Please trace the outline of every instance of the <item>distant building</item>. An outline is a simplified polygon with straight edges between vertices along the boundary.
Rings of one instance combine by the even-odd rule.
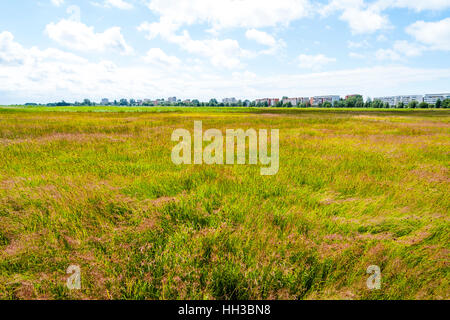
[[[297,97],[295,98],[284,98],[282,101],[283,104],[286,104],[290,102],[292,105],[293,106],[297,106],[297,105],[302,103],[306,103],[310,101],[310,98],[308,97]]]
[[[296,106],[298,103],[298,98],[284,98],[283,100],[282,98],[282,103],[285,104],[291,103],[292,106]]]
[[[395,106],[397,105],[396,101],[396,97],[395,96],[391,96],[389,97],[376,97],[372,100],[376,101],[380,101],[384,104],[388,103],[391,106]]]
[[[327,96],[319,96],[311,97],[310,100],[310,104],[313,105],[317,105],[325,103],[323,102],[328,102],[332,104],[333,105],[335,101],[339,101],[340,100],[340,96],[336,95],[329,95]]]
[[[236,98],[232,97],[233,98],[226,98],[222,99],[222,102],[225,104],[234,104],[238,102]]]
[[[424,98],[424,102],[428,103],[429,104],[436,104],[437,100],[443,101],[447,99],[450,99],[450,93],[446,93],[442,94],[425,94]]]
[[[396,106],[399,102],[403,102],[404,104],[408,104],[412,101],[416,101],[420,103],[421,102],[423,101],[423,96],[421,95],[405,95],[401,96],[397,96]]]
[[[263,99],[257,99],[255,100],[256,104],[261,103],[259,104],[263,104],[267,103],[268,106],[274,106],[281,100],[277,98],[265,98]]]
[[[109,103],[109,99],[105,98],[104,97],[101,101],[101,105],[108,105]]]
[[[175,97],[169,97],[168,100],[169,103],[176,103],[177,102],[177,98]]]
[[[377,97],[372,100],[377,100],[383,102],[384,104],[387,103],[391,106],[395,106],[400,102],[404,103],[406,105],[410,103],[412,101],[422,102],[424,98],[420,95],[404,95],[400,96],[395,96]]]
[[[353,94],[351,95],[346,95],[345,100],[347,100],[353,97],[358,97],[363,95],[357,94]]]

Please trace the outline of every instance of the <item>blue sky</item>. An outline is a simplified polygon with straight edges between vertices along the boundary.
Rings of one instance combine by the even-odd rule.
[[[172,95],[182,99],[202,99],[231,97],[252,99],[261,97],[303,96],[359,93],[370,97],[386,95],[450,92],[450,0],[324,0],[320,1],[304,0],[93,0],[80,1],[62,0],[2,0],[0,4],[0,105],[30,102],[73,101],[88,98],[99,101],[103,96],[111,99],[128,98],[142,99],[166,98]]]

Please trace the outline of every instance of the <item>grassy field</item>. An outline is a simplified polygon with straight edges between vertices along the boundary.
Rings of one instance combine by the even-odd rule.
[[[0,113],[0,299],[373,299],[450,299],[449,239],[450,177],[450,112],[443,110],[352,110],[213,108],[45,108],[3,107]],[[237,165],[173,165],[169,157],[174,144],[169,138],[176,127],[192,130],[194,120],[203,120],[203,128],[280,129],[280,169],[276,176],[260,176],[259,166]],[[81,266],[82,290],[68,290],[66,269],[73,264]],[[370,265],[381,266],[382,285],[380,290],[368,290],[366,269]]]

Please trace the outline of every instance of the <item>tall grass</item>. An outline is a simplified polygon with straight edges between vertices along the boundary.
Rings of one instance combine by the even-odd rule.
[[[60,112],[51,108],[2,108],[0,112],[0,293],[1,299],[261,299],[426,299],[449,298],[449,151],[449,113],[445,111],[272,110],[175,108],[168,113],[162,108],[149,112],[84,112]],[[174,166],[170,160],[172,131],[177,128],[193,129],[193,120],[202,120],[204,128],[280,129],[280,170],[276,176],[260,176],[258,166],[224,165]],[[69,291],[65,284],[67,267],[72,264],[81,265],[83,290]],[[366,267],[373,264],[382,267],[382,289],[373,291],[366,288]]]

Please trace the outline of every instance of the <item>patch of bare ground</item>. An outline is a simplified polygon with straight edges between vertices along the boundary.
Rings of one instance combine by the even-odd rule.
[[[29,138],[8,139],[2,138],[0,140],[0,144],[5,145],[24,143],[45,143],[64,140],[68,141],[79,142],[83,142],[97,140],[107,140],[111,142],[125,142],[127,138],[133,137],[129,134],[124,134],[116,133],[112,134],[98,133],[54,133],[52,134]]]
[[[420,128],[432,127],[445,128],[450,128],[450,123],[438,121],[421,121],[419,122],[399,122],[394,124],[396,124],[407,127]]]
[[[432,167],[428,165],[422,165],[418,168],[410,171],[411,175],[412,175],[428,182],[433,183],[450,183],[450,176],[448,168],[441,166],[434,166]]]
[[[15,295],[18,299],[23,300],[29,300],[35,297],[35,292],[33,283],[29,281],[23,281],[19,283],[21,284],[20,285],[15,291]]]
[[[14,177],[1,181],[0,184],[0,189],[4,189],[8,190],[13,188],[19,185],[28,180],[30,180],[30,178],[20,177]]]
[[[160,207],[168,203],[172,202],[176,202],[177,200],[177,198],[175,197],[159,197],[159,198],[152,200],[151,201],[152,204],[157,207]]]
[[[4,256],[8,257],[13,256],[25,251],[37,251],[40,249],[36,243],[37,241],[42,235],[41,233],[33,233],[31,234],[23,235],[17,238],[11,239],[10,243],[0,252],[0,257],[4,257]]]
[[[338,240],[340,241],[322,241],[318,246],[318,252],[321,257],[324,258],[336,256],[340,256],[344,250],[348,249],[349,248],[353,245],[353,241],[344,241]]]
[[[260,113],[262,114],[257,114],[257,116],[270,117],[279,117],[283,116],[282,114],[272,113]]]
[[[355,287],[351,288],[345,287],[340,289],[332,288],[328,288],[323,291],[324,292],[313,293],[309,295],[308,295],[307,299],[310,300],[324,300],[322,299],[331,300],[353,300],[358,298],[358,296],[355,292]]]
[[[432,234],[426,229],[425,229],[410,235],[406,236],[396,240],[396,242],[404,244],[409,246],[410,245],[416,245],[421,243],[422,242]]]
[[[339,199],[339,194],[334,192],[331,192],[326,195],[324,199],[323,199],[318,203],[325,205],[338,204],[349,203],[359,201],[366,201],[370,202],[374,199],[368,198],[364,198],[366,199],[354,197],[348,198]]]
[[[158,215],[155,214],[154,216],[150,217],[144,218],[137,228],[137,231],[142,232],[142,231],[151,230],[155,228],[157,224],[158,220]]]

